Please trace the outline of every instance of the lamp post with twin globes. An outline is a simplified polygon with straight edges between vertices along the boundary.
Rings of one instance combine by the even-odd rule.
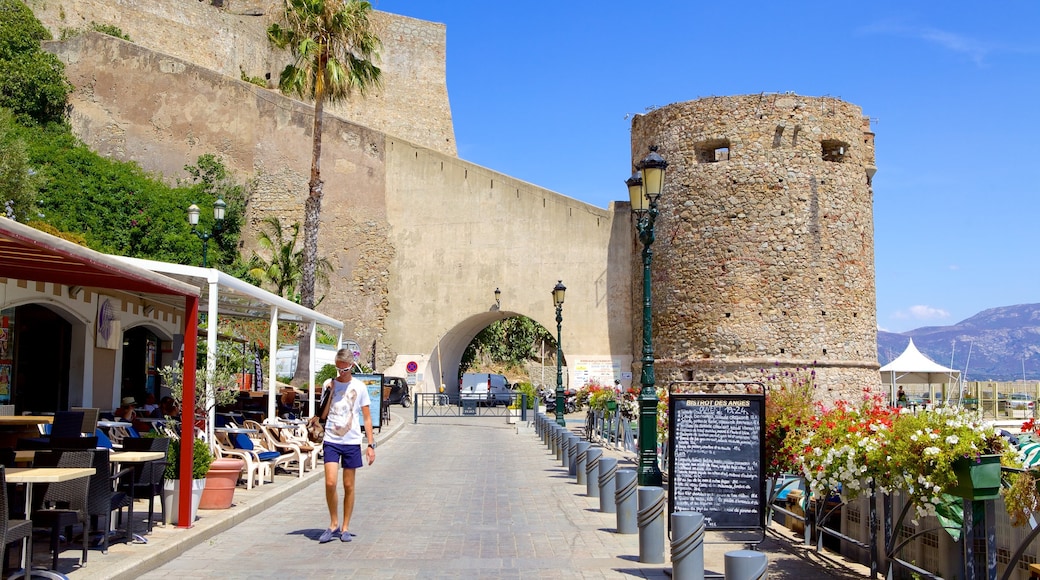
[[[641,389],[639,399],[639,422],[638,426],[639,452],[638,481],[641,486],[662,486],[663,478],[657,462],[657,414],[658,398],[656,393],[652,341],[652,323],[651,280],[652,245],[654,241],[654,227],[658,212],[657,204],[663,188],[664,171],[668,164],[657,152],[657,146],[651,146],[649,154],[639,162],[633,175],[626,181],[632,209],[637,218],[636,227],[639,241],[643,244],[642,260],[643,264],[643,329],[642,340]]]
[[[203,232],[197,229],[201,212],[199,207],[193,203],[187,210],[189,223],[192,228],[192,233],[198,237],[203,243],[203,256],[202,267],[207,268],[208,247],[208,243],[211,238],[219,234],[223,229],[223,223],[225,218],[226,204],[220,197],[214,203],[213,208],[214,220],[213,229],[209,232]]]
[[[556,312],[557,334],[557,380],[555,404],[555,415],[557,424],[564,427],[566,426],[564,407],[565,402],[562,369],[562,345],[561,341],[562,319],[562,309],[564,301],[566,288],[560,279],[553,290],[552,294]]]

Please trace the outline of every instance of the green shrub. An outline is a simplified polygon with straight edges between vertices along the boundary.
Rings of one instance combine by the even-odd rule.
[[[319,389],[325,380],[332,379],[338,376],[338,368],[333,364],[325,364],[315,375],[315,382]]]
[[[36,18],[25,4],[17,0],[0,0],[0,72],[0,106],[10,109],[22,123],[29,124],[64,120],[68,95],[74,89],[64,76],[64,65],[56,56],[41,50],[39,41],[51,39],[51,35]]]
[[[116,26],[109,24],[99,23],[92,21],[90,24],[90,29],[111,36],[127,41],[131,41],[131,38]]]
[[[193,446],[193,460],[192,479],[201,479],[206,476],[214,459],[211,451],[207,443],[201,439],[195,438]],[[164,473],[164,478],[168,480],[177,480],[180,476],[180,466],[179,462],[180,446],[180,441],[176,440],[171,440],[167,453],[167,461]]]
[[[244,69],[240,67],[240,80],[253,84],[262,88],[266,88],[267,84],[266,79],[259,77],[250,76],[246,73]]]

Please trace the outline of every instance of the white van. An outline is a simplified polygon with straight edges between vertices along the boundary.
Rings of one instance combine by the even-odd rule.
[[[485,373],[465,373],[460,384],[460,400],[474,400],[488,405],[509,404],[512,399],[512,392],[505,375]]]

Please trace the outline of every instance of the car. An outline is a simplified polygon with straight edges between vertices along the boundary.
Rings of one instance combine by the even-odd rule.
[[[1012,393],[1008,399],[1007,408],[1015,410],[1024,410],[1033,411],[1035,408],[1035,399],[1031,394],[1025,393]]]
[[[511,402],[512,396],[508,381],[504,375],[487,373],[465,373],[461,379],[460,390],[460,400],[475,400],[479,403],[491,406],[496,406],[500,404],[507,405]]]
[[[411,403],[409,391],[409,386],[405,379],[400,377],[384,376],[383,383],[383,388],[390,387],[390,391],[386,403],[389,405],[396,404],[400,404],[404,407],[408,407]]]

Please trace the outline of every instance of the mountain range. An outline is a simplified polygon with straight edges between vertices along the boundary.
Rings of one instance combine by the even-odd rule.
[[[947,326],[928,326],[901,333],[893,333],[879,330],[877,336],[879,363],[884,365],[900,355],[905,349],[910,338],[921,352],[937,363],[961,371],[965,381],[1010,381],[1021,380],[1040,381],[1040,304],[1023,304],[988,309],[955,324]]]

